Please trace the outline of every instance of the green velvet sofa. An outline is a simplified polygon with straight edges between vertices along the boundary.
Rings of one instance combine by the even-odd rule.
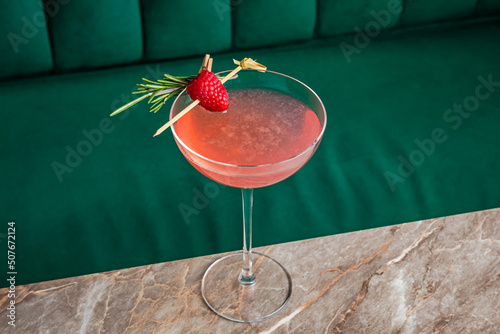
[[[252,57],[275,71],[289,74],[310,86],[322,98],[328,112],[328,126],[318,151],[301,171],[281,183],[255,191],[254,244],[260,246],[496,207],[500,205],[500,0],[316,0],[212,0],[101,0],[26,0],[0,2],[0,178],[0,238],[6,263],[8,222],[15,222],[16,285],[239,249],[241,245],[241,202],[239,189],[220,186],[198,173],[181,155],[169,131],[153,139],[155,130],[168,120],[169,105],[156,114],[150,114],[145,103],[110,119],[111,111],[132,99],[131,92],[142,77],[156,79],[167,73],[186,76],[197,72],[204,53],[213,55],[215,72],[233,68],[232,58]]]

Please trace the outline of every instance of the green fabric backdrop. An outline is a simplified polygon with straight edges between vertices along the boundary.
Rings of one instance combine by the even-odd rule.
[[[116,65],[138,61],[142,58],[143,48],[141,18],[138,0],[77,1],[73,0],[61,1],[56,13],[49,16],[49,24],[56,68],[64,71],[87,68],[92,68]]]
[[[37,74],[50,71],[52,68],[52,58],[45,19],[44,13],[41,0],[27,0],[23,1],[2,1],[0,4],[0,60],[0,80],[3,78],[16,75]]]
[[[145,58],[154,60],[167,59],[224,51],[231,49],[231,13],[232,9],[229,0],[200,1],[196,0],[173,0],[168,1],[156,0],[142,0],[141,4],[144,21],[145,43]]]
[[[374,29],[378,25],[379,29],[388,29],[394,27],[399,21],[403,8],[403,0],[360,0],[356,1],[344,0],[338,1],[318,0],[318,33],[323,36],[330,36],[339,34],[356,33],[356,29],[367,30]]]
[[[316,19],[316,1],[288,0],[279,0],[269,1],[263,0],[243,1],[234,1],[233,10],[233,16],[234,46],[237,48],[245,48],[269,46],[309,39],[313,36]]]
[[[500,12],[500,1],[498,0],[478,0],[476,7],[476,9],[479,14],[486,15],[493,15]]]
[[[401,24],[404,25],[428,23],[463,18],[471,15],[474,11],[477,0],[442,0],[438,1],[430,0],[405,0],[404,11],[401,20]]]
[[[324,101],[329,117],[324,139],[311,161],[294,176],[276,185],[255,191],[254,240],[256,246],[284,242],[500,206],[500,135],[500,87],[494,86],[494,90],[455,130],[458,120],[442,119],[455,104],[471,103],[481,76],[500,83],[499,45],[500,24],[495,21],[453,29],[428,30],[417,33],[395,32],[372,41],[348,62],[339,47],[340,42],[353,43],[353,35],[273,48],[215,55],[215,71],[233,68],[232,58],[255,57],[274,71],[286,73],[308,84]],[[189,74],[197,71],[201,58],[195,57],[176,61],[0,83],[1,108],[0,124],[9,124],[0,132],[1,154],[0,221],[5,233],[8,220],[16,221],[17,263],[19,284],[121,268],[239,249],[241,245],[240,190],[225,187],[205,204],[197,194],[215,185],[191,167],[178,150],[170,133],[152,139],[152,133],[168,119],[168,106],[156,114],[150,114],[145,105],[140,105],[129,112],[108,120],[110,111],[127,101],[139,77],[158,78],[164,73]],[[426,141],[438,127],[448,135],[421,164],[391,188],[385,176],[388,172],[397,175],[401,157],[406,160],[417,157],[421,150],[414,140]],[[178,208],[182,204],[201,208],[186,220]]]

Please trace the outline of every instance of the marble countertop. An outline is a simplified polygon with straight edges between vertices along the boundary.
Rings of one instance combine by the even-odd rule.
[[[0,333],[183,333],[326,333],[500,333],[500,208],[485,211],[422,221],[351,233],[264,247],[258,250],[280,261],[291,274],[294,288],[291,300],[283,310],[273,317],[258,323],[244,324],[228,321],[216,315],[205,305],[200,292],[201,279],[208,266],[222,255],[215,255],[52,281],[16,287],[16,329],[7,324],[8,289],[0,290]]]

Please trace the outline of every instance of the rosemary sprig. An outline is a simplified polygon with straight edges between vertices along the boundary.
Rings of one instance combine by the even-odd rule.
[[[138,88],[137,91],[132,92],[132,94],[144,94],[114,111],[111,115],[111,117],[125,110],[139,102],[149,97],[148,104],[151,104],[150,111],[156,113],[166,102],[170,98],[179,95],[186,87],[189,83],[197,77],[197,75],[185,76],[175,76],[164,74],[164,78],[154,81],[143,78],[141,79],[147,83],[137,84]]]
[[[166,102],[169,98],[178,95],[188,86],[190,82],[198,77],[198,75],[184,76],[175,76],[164,74],[164,78],[154,81],[143,78],[146,83],[141,84],[137,84],[138,88],[133,94],[141,94],[143,95],[114,111],[111,115],[111,117],[125,110],[139,102],[149,97],[148,104],[151,104],[150,111],[156,113]],[[218,77],[222,84],[229,80],[237,77],[236,73],[243,69],[252,69],[263,72],[266,71],[266,67],[250,58],[244,58],[242,61],[232,60],[238,66],[225,77]],[[168,122],[158,129],[154,136],[161,134],[166,129],[184,115],[196,106],[200,101],[196,99]],[[211,72],[213,60],[207,53],[200,68],[199,73],[206,69]]]

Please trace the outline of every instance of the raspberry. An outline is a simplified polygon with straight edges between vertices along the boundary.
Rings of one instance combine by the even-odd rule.
[[[193,100],[199,99],[201,106],[210,111],[219,112],[227,110],[229,105],[228,96],[226,89],[215,74],[207,70],[203,70],[198,76],[198,77],[190,82],[187,87],[187,92]]]

